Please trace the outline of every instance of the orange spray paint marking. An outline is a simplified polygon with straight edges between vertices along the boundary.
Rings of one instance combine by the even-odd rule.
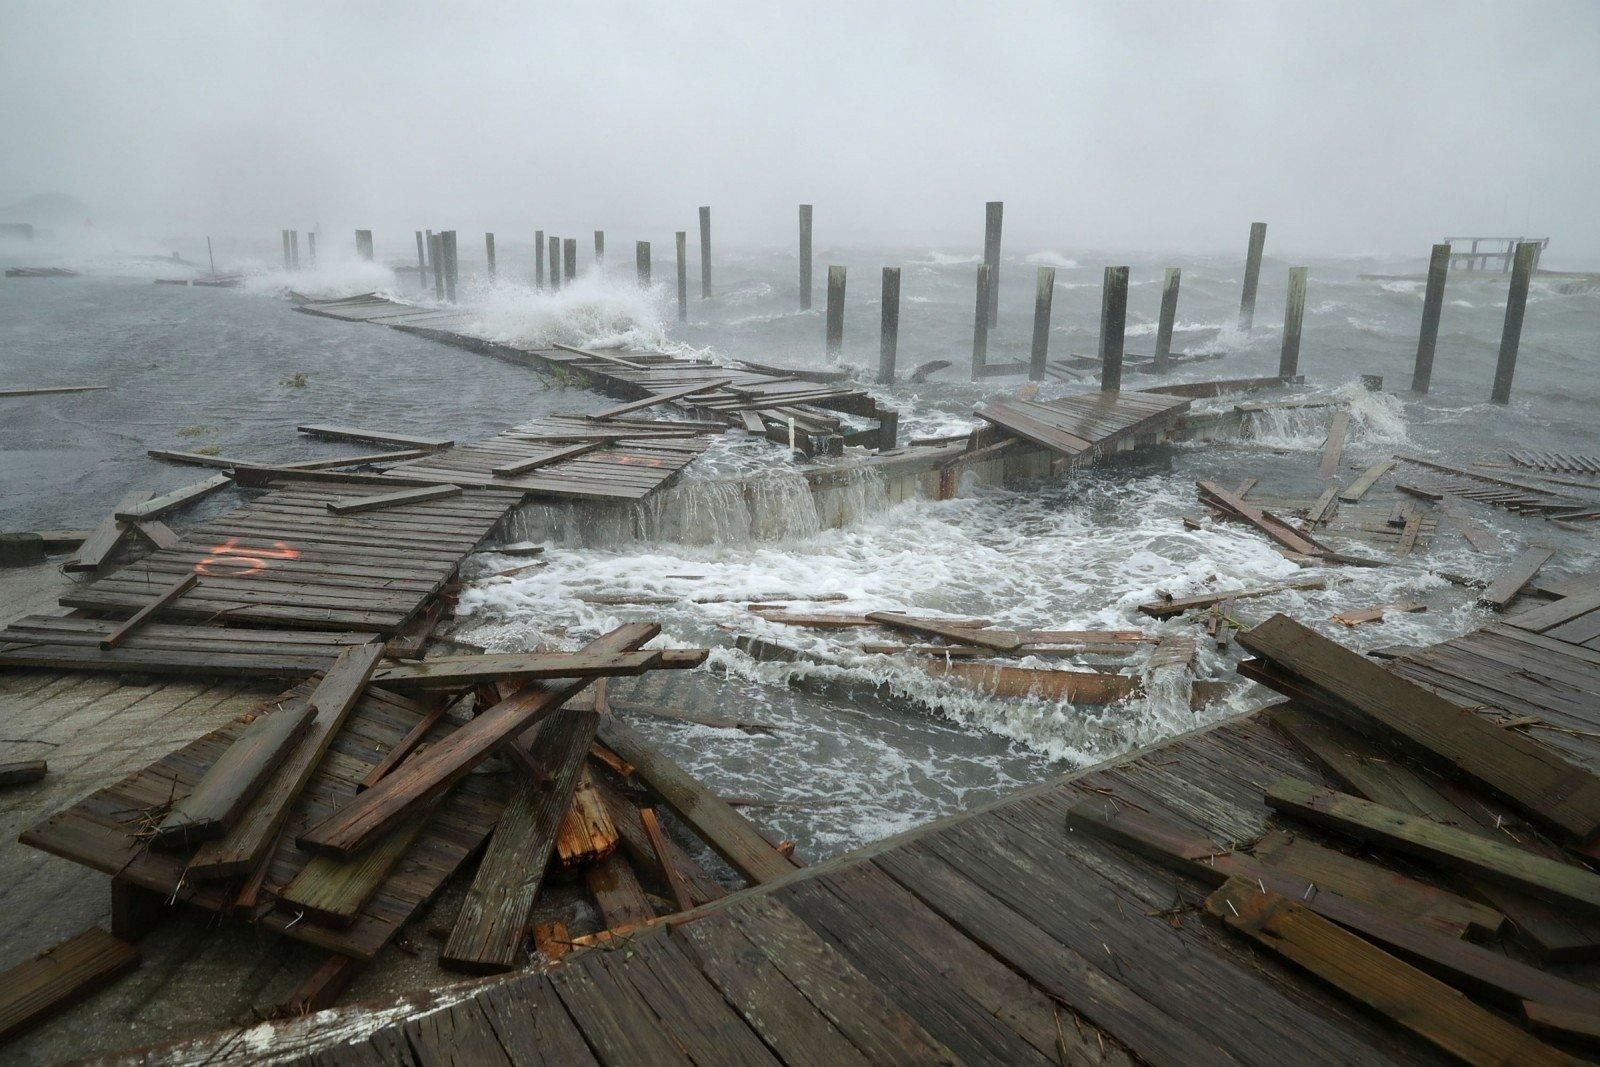
[[[620,465],[643,464],[652,468],[659,468],[662,464],[662,459],[659,457],[623,455],[618,457],[617,462]]]
[[[269,565],[269,560],[291,560],[300,558],[300,552],[281,541],[273,541],[274,548],[262,548],[238,546],[236,537],[230,537],[225,541],[212,547],[209,555],[196,563],[193,569],[197,574],[216,577],[248,577],[258,573]]]

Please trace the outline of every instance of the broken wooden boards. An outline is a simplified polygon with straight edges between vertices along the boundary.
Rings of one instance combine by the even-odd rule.
[[[1492,581],[1479,597],[1479,603],[1497,610],[1504,610],[1533,579],[1540,569],[1554,554],[1554,549],[1534,545],[1526,550]]]
[[[108,672],[300,679],[325,669],[344,648],[371,641],[372,634],[243,628],[146,622],[108,650],[100,645],[125,624],[107,620],[44,615],[19,618],[0,632],[0,667],[41,667]]]
[[[1240,644],[1272,664],[1273,672],[1254,676],[1272,686],[1279,671],[1293,681],[1283,688],[1290,696],[1303,697],[1306,686],[1338,713],[1353,717],[1489,789],[1533,818],[1579,843],[1591,840],[1600,828],[1600,778],[1564,760],[1555,750],[1508,731],[1391,672],[1280,614],[1239,635]]]
[[[1247,589],[1218,592],[1190,597],[1159,600],[1139,605],[1138,610],[1143,614],[1160,619],[1182,614],[1235,600],[1250,599],[1293,590],[1321,590],[1327,587],[1326,581],[1320,578]]]
[[[637,675],[653,669],[691,669],[703,662],[708,654],[707,649],[650,649],[612,655],[558,652],[493,654],[443,657],[379,668],[372,681],[398,690],[451,688],[497,679],[532,680],[593,678]]]
[[[112,935],[99,926],[94,926],[0,975],[0,1040],[7,1038],[72,1005],[139,964],[140,954],[136,946]]]
[[[1072,459],[1109,450],[1124,440],[1159,437],[1171,431],[1190,406],[1187,399],[1144,393],[1117,392],[1071,396],[1046,403],[1010,398],[991,402],[977,409],[977,416],[1005,430]]]

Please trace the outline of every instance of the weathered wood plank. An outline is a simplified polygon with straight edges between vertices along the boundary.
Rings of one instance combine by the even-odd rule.
[[[1385,458],[1369,467],[1344,490],[1338,493],[1338,500],[1348,503],[1357,503],[1382,476],[1395,467],[1396,461],[1392,458]]]
[[[110,650],[116,648],[139,628],[192,589],[198,584],[198,576],[192,572],[185,575],[160,592],[147,604],[125,621],[119,624],[99,641],[99,649]]]
[[[1323,449],[1318,475],[1321,479],[1330,479],[1337,476],[1351,417],[1349,410],[1341,410],[1334,415]],[[1242,498],[1244,494],[1239,492],[1238,496]]]
[[[341,928],[352,925],[368,902],[410,850],[427,825],[438,802],[438,797],[357,855],[348,858],[314,855],[278,895],[281,906],[300,911],[314,921]]]
[[[1519,555],[1508,567],[1494,578],[1478,599],[1479,603],[1497,610],[1504,610],[1522,591],[1554,553],[1553,549],[1542,546],[1532,546]]]
[[[128,532],[128,527],[117,520],[116,513],[131,509],[150,499],[154,495],[149,490],[128,492],[118,503],[111,514],[94,527],[72,557],[61,566],[68,571],[96,571],[114,551]]]
[[[655,913],[627,860],[619,853],[614,853],[604,859],[585,868],[584,881],[601,915],[605,930],[614,934],[654,921]]]
[[[947,624],[934,619],[883,611],[868,612],[866,618],[870,621],[895,630],[944,639],[958,643],[978,646],[1006,652],[1014,651],[1024,642],[1010,634],[990,634],[981,629],[961,626],[953,623]]]
[[[444,657],[383,667],[374,673],[373,682],[397,689],[453,688],[488,679],[514,678],[526,681],[565,678],[590,678],[638,675],[653,669],[682,669],[695,667],[709,654],[709,650],[670,650],[693,654],[667,657],[666,650],[646,650],[611,656],[559,652],[490,654]]]
[[[1315,579],[1304,581],[1284,583],[1250,589],[1219,592],[1189,597],[1161,600],[1139,605],[1138,611],[1153,618],[1166,618],[1233,600],[1255,598],[1293,590],[1318,590],[1326,588],[1326,580]]]
[[[139,964],[141,958],[137,947],[108,933],[100,926],[94,926],[0,975],[0,1039],[9,1038],[54,1013],[71,1006]]]
[[[394,493],[350,498],[328,502],[324,505],[328,512],[338,515],[347,515],[409,505],[459,496],[463,490],[457,485],[437,485],[398,491]]]
[[[607,447],[607,442],[596,441],[575,444],[562,448],[558,448],[540,455],[491,467],[490,473],[497,477],[511,477],[554,465]]]
[[[685,386],[612,407],[586,416],[594,420],[602,420],[611,419],[660,404],[689,397],[698,394],[712,392],[732,383],[733,378],[719,378]]]
[[[455,443],[450,439],[421,437],[385,431],[376,431],[350,427],[320,424],[305,424],[297,427],[297,432],[317,438],[383,445],[391,445],[407,448],[422,448],[437,450],[448,448]]]
[[[120,508],[114,513],[115,519],[131,522],[154,520],[231,484],[233,479],[227,475],[217,475],[199,482],[173,490],[126,509]]]

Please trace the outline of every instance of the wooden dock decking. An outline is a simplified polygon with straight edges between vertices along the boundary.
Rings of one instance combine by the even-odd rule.
[[[1190,406],[1189,399],[1146,392],[1112,392],[1072,396],[1046,402],[1009,398],[988,403],[977,410],[979,418],[1071,459],[1098,453],[1124,440],[1170,431]]]

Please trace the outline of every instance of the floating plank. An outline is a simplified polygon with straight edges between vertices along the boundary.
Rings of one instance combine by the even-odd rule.
[[[1397,602],[1336,614],[1330,617],[1330,620],[1352,628],[1366,623],[1381,621],[1388,615],[1402,613],[1418,613],[1427,611],[1426,605],[1414,602]]]
[[[240,813],[301,740],[317,711],[313,704],[292,702],[257,717],[211,766],[188,795],[175,803],[155,832],[155,842],[164,847],[187,846],[218,837],[237,821]]]
[[[488,709],[416,758],[411,759],[318,824],[299,836],[300,846],[314,851],[349,856],[406,818],[408,812],[443,792],[487,758],[501,745],[577,694],[588,682],[576,681],[529,682],[510,697]],[[660,632],[657,624],[632,623],[621,627],[586,645],[584,652],[606,654],[635,651]]]
[[[1420,532],[1422,517],[1420,510],[1412,510],[1405,518],[1402,531],[1398,539],[1395,552],[1397,556],[1402,557],[1408,556],[1414,548]]]
[[[973,645],[1005,652],[1015,651],[1023,642],[1014,636],[1007,634],[992,635],[981,629],[952,623],[943,623],[938,620],[892,612],[878,611],[866,613],[866,620],[893,629],[921,635],[940,638],[960,644]]]
[[[601,441],[575,444],[527,459],[497,466],[491,468],[491,473],[498,477],[515,476],[546,467],[608,447],[609,442]]]
[[[1369,467],[1344,490],[1338,493],[1338,500],[1348,503],[1357,503],[1381,477],[1396,466],[1396,461],[1392,458],[1385,458]]]
[[[211,477],[200,482],[173,490],[126,509],[119,507],[114,514],[118,520],[133,522],[156,519],[221,489],[232,483],[232,478],[225,474]]]
[[[170,585],[128,619],[120,624],[98,642],[101,650],[113,650],[138,629],[198,584],[198,575],[191,572]]]
[[[1138,610],[1145,615],[1155,618],[1166,618],[1234,600],[1255,598],[1287,591],[1321,590],[1328,586],[1325,580],[1316,580],[1285,583],[1250,589],[1218,592],[1198,596],[1157,601],[1139,605]]]
[[[1495,577],[1478,599],[1479,604],[1498,610],[1504,610],[1523,590],[1554,553],[1553,549],[1542,546],[1532,546],[1519,555],[1505,570]]]
[[[732,378],[722,378],[694,384],[665,392],[652,394],[648,397],[589,414],[585,417],[594,420],[602,420],[611,419],[660,404],[720,389],[732,383]]]
[[[639,775],[698,833],[736,870],[757,884],[788,875],[796,869],[793,863],[781,854],[742,816],[696,779],[622,723],[613,714],[601,717],[598,733],[600,740],[620,757],[635,767]]]
[[[116,519],[115,514],[132,508],[150,499],[154,495],[149,491],[134,491],[125,495],[113,510],[113,514],[106,517],[91,531],[72,558],[62,565],[65,571],[84,571],[97,570],[119,545],[128,531],[127,527]]]
[[[1197,483],[1203,499],[1231,515],[1252,525],[1271,539],[1293,552],[1311,556],[1325,556],[1328,549],[1297,531],[1287,523],[1268,512],[1248,504],[1229,491],[1212,482],[1201,481]]]
[[[444,657],[383,667],[374,673],[373,681],[396,689],[453,688],[495,678],[514,678],[524,681],[566,678],[590,678],[639,675],[650,669],[683,669],[698,666],[710,652],[706,649],[646,650],[614,655],[552,652],[492,654]]]
[[[1231,879],[1207,899],[1207,910],[1229,927],[1311,973],[1441,1049],[1473,1064],[1573,1064],[1577,1062],[1476,1004],[1452,988],[1401,961],[1292,900],[1239,879]]]
[[[48,771],[47,761],[42,759],[0,763],[0,786],[10,786],[28,784],[42,779]]]
[[[1331,423],[1329,432],[1324,444],[1318,476],[1323,479],[1330,479],[1337,476],[1351,417],[1349,410],[1343,410],[1336,413]],[[1240,498],[1245,494],[1239,493]]]
[[[454,443],[452,439],[422,437],[383,431],[376,431],[334,425],[309,424],[296,427],[299,433],[322,439],[435,450],[450,448]]]
[[[1536,633],[1545,633],[1581,617],[1600,610],[1600,588],[1592,591],[1567,596],[1545,605],[1514,615],[1506,617],[1505,622],[1509,625]]]
[[[1266,791],[1268,806],[1343,834],[1420,857],[1431,862],[1514,887],[1529,895],[1593,914],[1600,914],[1600,877],[1586,869],[1541,856],[1493,838],[1484,837],[1286,776]]]
[[[76,393],[107,390],[108,386],[91,385],[84,386],[43,387],[37,388],[9,389],[0,390],[0,398]]]
[[[308,735],[277,771],[244,816],[221,839],[204,844],[188,865],[189,875],[200,880],[232,878],[251,874],[269,853],[293,805],[361,695],[382,652],[382,644],[376,641],[343,650],[306,700],[317,711]]]
[[[1076,704],[1100,705],[1114,703],[1141,691],[1140,681],[1135,677],[1106,672],[1045,669],[953,662],[934,659],[921,665],[927,673],[950,681],[963,688],[1002,698],[1060,700]]]
[[[94,926],[0,975],[0,1039],[9,1038],[63,1009],[70,1007],[139,964],[140,954],[136,946],[112,935],[99,926]]]
[[[1569,762],[1548,747],[1504,729],[1399,676],[1282,615],[1276,615],[1238,637],[1244,647],[1356,711],[1364,719],[1500,795],[1528,815],[1578,841],[1589,841],[1600,827],[1600,778]]]
[[[325,507],[332,514],[343,515],[359,513],[461,496],[462,488],[454,485],[437,485],[404,490],[393,493],[361,497],[353,497],[326,502]]]
[[[438,962],[449,969],[481,974],[512,970],[523,962],[527,926],[564,817],[569,807],[599,720],[597,712],[559,709],[541,724],[531,747],[533,778],[516,789],[495,830]]]

